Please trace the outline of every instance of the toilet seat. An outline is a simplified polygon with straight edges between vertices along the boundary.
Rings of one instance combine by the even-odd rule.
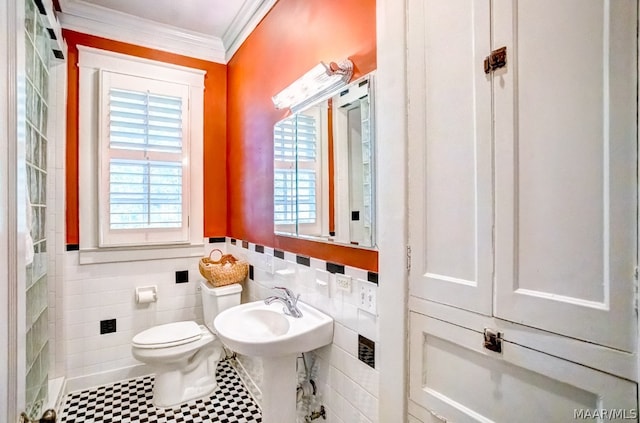
[[[160,325],[151,328],[143,331],[134,336],[132,343],[134,347],[146,349],[165,348],[177,346],[190,343],[198,340],[203,337],[202,329],[195,321],[184,321]]]

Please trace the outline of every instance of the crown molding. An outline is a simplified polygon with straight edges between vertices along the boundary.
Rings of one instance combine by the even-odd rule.
[[[132,44],[224,64],[226,63],[226,52],[221,39],[159,23],[110,9],[77,0],[60,0],[62,12],[58,15],[63,28]]]
[[[228,62],[246,39],[275,4],[279,0],[255,0],[253,1],[245,1],[242,7],[223,36],[222,41],[226,49],[226,61]]]

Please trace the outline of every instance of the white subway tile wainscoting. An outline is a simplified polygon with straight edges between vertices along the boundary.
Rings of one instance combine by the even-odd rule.
[[[56,303],[56,318],[61,320],[62,331],[55,338],[57,350],[64,353],[67,372],[66,393],[86,390],[98,386],[104,386],[149,375],[151,370],[131,356],[131,340],[136,333],[156,325],[185,320],[203,323],[201,296],[198,287],[202,278],[198,270],[199,257],[192,257],[91,264],[80,264],[79,251],[65,251],[64,256],[64,288]],[[299,383],[306,380],[305,372],[315,385],[315,395],[303,395],[298,402],[298,422],[303,423],[311,413],[320,411],[323,405],[328,423],[378,422],[379,372],[377,368],[379,349],[379,319],[360,303],[360,284],[365,283],[377,287],[377,274],[368,271],[295,254],[229,238],[204,239],[202,257],[216,247],[235,256],[246,258],[250,264],[250,275],[243,284],[242,302],[257,301],[273,295],[272,286],[285,286],[300,296],[300,300],[334,317],[334,336],[332,344],[306,354],[298,360]],[[262,364],[260,358],[240,356],[228,363],[238,371],[239,380],[260,407],[262,384]],[[135,303],[135,287],[157,285],[157,302],[142,304]],[[115,332],[101,334],[101,321],[115,319]],[[336,285],[336,274],[350,277],[349,289]],[[188,270],[188,283],[176,283],[175,272]]]
[[[246,283],[243,292],[243,302],[261,300],[273,294],[272,286],[285,286],[300,296],[300,300],[334,317],[334,336],[332,344],[305,355],[310,374],[317,387],[317,394],[312,400],[298,405],[298,422],[304,422],[304,417],[324,404],[327,414],[327,422],[345,423],[356,422],[378,422],[379,372],[375,365],[379,351],[379,325],[377,316],[359,307],[359,283],[373,281],[377,287],[377,275],[366,270],[324,261],[313,257],[306,258],[287,251],[280,251],[239,240],[227,239],[227,253],[246,257],[252,266],[249,279]],[[261,364],[259,359],[240,356],[238,360],[257,388],[261,388]],[[359,336],[365,336],[375,347],[372,357],[363,357],[370,365],[359,359]],[[351,277],[351,290],[345,290],[336,285],[336,275],[342,274]],[[298,365],[299,380],[304,380],[304,365],[300,359]]]

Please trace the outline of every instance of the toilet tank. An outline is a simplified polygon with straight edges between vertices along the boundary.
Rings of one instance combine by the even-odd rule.
[[[242,287],[240,284],[233,284],[220,287],[213,287],[205,281],[200,281],[203,311],[205,325],[213,332],[215,332],[213,322],[216,316],[221,312],[229,308],[240,304]]]

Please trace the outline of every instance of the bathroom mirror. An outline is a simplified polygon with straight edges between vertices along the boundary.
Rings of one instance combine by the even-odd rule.
[[[373,118],[373,78],[370,74],[353,82],[328,99],[316,103],[276,123],[274,127],[274,227],[276,234],[369,248],[375,246],[375,170]]]

